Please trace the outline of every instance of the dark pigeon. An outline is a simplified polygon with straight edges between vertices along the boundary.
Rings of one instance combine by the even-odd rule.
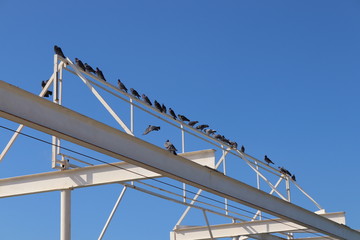
[[[229,144],[227,145],[231,145],[231,141],[228,139],[227,139],[223,134],[222,139],[223,142]]]
[[[177,155],[176,150],[177,152],[177,150],[172,143],[168,140],[167,140],[164,145],[166,149],[175,155]]]
[[[212,129],[205,129],[205,133],[208,135],[211,135],[215,133],[216,131]]]
[[[188,124],[188,125],[193,127],[193,126],[199,122],[200,121],[190,121]]]
[[[60,56],[65,59],[66,59],[65,55],[63,53],[61,48],[56,45],[54,45],[54,50],[55,54],[59,55]]]
[[[242,144],[241,150],[239,150],[243,153],[245,153],[245,148]]]
[[[230,144],[233,149],[237,149],[238,145],[237,142],[233,141],[231,141]]]
[[[139,99],[140,99],[140,95],[139,94],[135,89],[131,88],[130,87],[130,91],[132,95]]]
[[[95,75],[96,72],[91,66],[86,63],[84,63],[85,69],[86,72],[90,73],[94,73]]]
[[[143,135],[145,135],[151,132],[152,131],[159,131],[160,130],[160,126],[157,126],[149,125],[144,132]]]
[[[199,125],[195,128],[197,129],[202,130],[205,128],[209,127],[209,125],[205,124],[201,124],[203,125]]]
[[[176,115],[172,108],[169,108],[169,114],[175,119],[177,119]]]
[[[182,121],[191,121],[183,115],[179,114],[178,115],[179,119]]]
[[[124,84],[119,80],[121,79],[118,79],[118,83],[119,89],[125,92],[128,92],[128,90]]]
[[[149,98],[144,94],[142,94],[142,99],[143,97],[144,102],[151,106],[152,106],[152,104]]]
[[[293,176],[291,177],[293,181],[296,181],[296,179],[295,175],[291,175]]]
[[[217,135],[214,135],[214,138],[221,141],[223,140],[223,136],[219,134],[215,134]]]
[[[165,105],[163,103],[162,106],[162,111],[163,113],[167,113],[167,109]]]
[[[267,156],[266,154],[264,157],[264,161],[268,164],[266,165],[273,164],[275,163],[271,161]]]
[[[81,60],[80,60],[77,58],[75,58],[75,61],[77,66],[84,71],[85,71],[85,67]]]
[[[52,95],[52,91],[50,91],[48,90],[44,95],[44,97],[48,97]],[[46,81],[43,81],[42,80],[41,85],[43,89],[46,85],[48,81],[47,79]]]
[[[160,103],[155,100],[154,101],[154,105],[158,111],[159,110],[161,112],[163,112],[163,109],[162,106],[159,104]]]
[[[278,167],[281,173],[283,173],[285,175],[289,175],[291,178],[292,175],[288,170],[282,167]]]
[[[106,80],[101,70],[97,67],[96,68],[96,72],[95,72],[98,77],[103,80],[106,81]]]

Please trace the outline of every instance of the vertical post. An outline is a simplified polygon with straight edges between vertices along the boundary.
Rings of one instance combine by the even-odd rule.
[[[56,53],[54,56],[54,74],[53,93],[53,102],[57,104],[59,103],[58,93],[58,89],[59,83],[58,85],[59,80],[58,61],[58,56]],[[57,152],[58,138],[54,136],[52,136],[52,168],[57,168]]]
[[[257,183],[257,187],[260,191],[260,177],[258,172],[259,170],[258,163],[259,162],[255,161],[257,172],[256,171]],[[259,220],[262,220],[262,213],[263,212],[259,211]]]
[[[70,240],[71,238],[71,190],[62,190],[61,193],[61,212],[60,231],[60,240]]]
[[[286,184],[287,198],[288,201],[291,202],[290,186],[290,181],[288,176],[286,176]]]
[[[228,215],[228,199],[226,198],[224,198],[225,212],[226,215]],[[224,157],[223,166],[223,172],[225,176],[226,174],[226,158]],[[224,155],[225,156],[225,152],[224,147],[225,146],[221,145],[222,151],[223,157]]]
[[[185,151],[185,135],[184,128],[182,124],[180,124],[182,137],[182,153],[186,152]],[[186,203],[186,185],[187,184],[183,183],[183,202]]]
[[[134,99],[130,98],[130,130],[134,135],[134,109],[133,100]]]

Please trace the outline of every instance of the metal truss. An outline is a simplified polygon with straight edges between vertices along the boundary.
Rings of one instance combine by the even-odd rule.
[[[48,89],[53,86],[53,103],[16,88],[4,82],[0,82],[0,116],[21,124],[20,125],[0,155],[0,163],[25,125],[52,135],[52,168],[62,171],[51,172],[5,179],[0,180],[0,197],[6,197],[50,191],[61,191],[61,240],[69,240],[71,235],[70,216],[71,189],[113,183],[122,183],[124,187],[98,239],[102,239],[111,220],[126,190],[131,188],[185,205],[186,209],[179,219],[170,235],[172,239],[213,239],[223,237],[231,237],[239,239],[286,239],[271,233],[280,233],[287,238],[293,238],[294,232],[319,232],[338,239],[360,239],[360,234],[344,225],[343,213],[327,214],[319,204],[294,181],[290,177],[267,165],[261,161],[203,133],[145,104],[140,100],[89,73],[82,71],[68,59],[54,55],[54,72],[38,96],[43,97]],[[62,102],[63,70],[76,74],[119,125],[124,132],[60,106]],[[183,153],[176,156],[134,136],[134,108],[137,108],[163,121],[180,130],[182,142],[181,149]],[[86,161],[61,153],[61,144],[63,140],[100,152],[125,162],[92,166]],[[135,185],[144,183],[138,180],[161,177],[170,177],[183,183],[183,194],[171,197],[156,192],[158,190],[150,190]],[[256,175],[256,188],[235,179],[226,176],[226,160],[229,156],[242,159]],[[130,126],[126,125],[97,89],[100,89],[130,104]],[[215,150],[203,150],[196,152],[185,152],[185,133],[194,136],[219,150],[221,154],[216,163]],[[313,213],[291,203],[291,191],[290,186],[294,186],[321,210],[322,214]],[[223,213],[206,207],[198,199],[204,190],[224,198]],[[198,227],[185,227],[180,225],[192,207],[202,211],[206,226]],[[253,217],[247,220],[237,217],[229,208],[229,200],[251,207],[257,210]],[[231,219],[232,223],[211,226],[208,217],[209,212]],[[187,197],[186,183],[199,189],[192,199]],[[271,190],[267,193],[261,191],[260,182],[264,182]],[[262,212],[279,217],[279,219],[263,219]],[[266,176],[270,174],[272,177],[277,176],[278,180],[274,183]],[[279,188],[283,180],[285,184],[285,195]],[[38,114],[34,114],[25,109],[36,109]],[[217,170],[223,165],[222,173]],[[307,238],[310,240],[322,238]],[[86,167],[79,167],[85,163]],[[65,127],[63,122],[67,122]]]

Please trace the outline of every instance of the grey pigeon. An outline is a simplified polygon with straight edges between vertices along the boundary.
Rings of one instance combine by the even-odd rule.
[[[190,121],[188,124],[188,125],[193,127],[193,126],[199,122],[200,121]]]
[[[183,115],[179,114],[178,115],[179,119],[182,121],[191,121]]]
[[[176,150],[177,152],[177,150],[172,143],[168,140],[167,140],[164,145],[166,149],[175,155],[177,155]]]
[[[159,131],[160,130],[160,126],[157,126],[149,125],[144,132],[143,135],[145,135],[151,132],[152,131]]]
[[[142,94],[142,99],[143,97],[144,102],[151,106],[152,106],[152,104],[149,98],[144,94]]]
[[[106,80],[101,70],[97,67],[96,68],[96,72],[95,72],[98,77],[103,80],[106,81]]]
[[[139,99],[140,99],[140,95],[139,94],[135,89],[131,88],[130,89],[131,94]]]
[[[118,79],[118,83],[119,89],[125,92],[128,92],[128,90],[124,84],[119,80],[121,79]]]
[[[160,103],[156,101],[158,100],[154,100],[154,105],[158,111],[159,110],[161,113],[163,110],[160,104],[158,104]]]
[[[239,150],[243,153],[245,153],[245,148],[242,144],[241,150]]]
[[[212,129],[205,129],[205,133],[208,135],[211,135],[215,133],[216,131]]]
[[[273,160],[270,160],[267,156],[266,154],[264,157],[264,161],[268,164],[266,165],[273,164],[275,163],[271,161]]]
[[[205,124],[201,124],[203,125],[199,125],[195,128],[197,129],[202,130],[205,128],[209,127],[209,125]]]
[[[172,108],[169,108],[169,112],[171,116],[175,119],[177,119],[176,115]]]
[[[61,48],[56,45],[54,45],[54,50],[55,54],[59,55],[60,56],[65,59],[66,59],[65,55],[63,53]]]
[[[77,58],[75,58],[75,61],[77,66],[84,71],[85,71],[85,67],[81,60],[80,60]]]
[[[91,73],[96,73],[96,72],[91,66],[86,63],[84,63],[85,69],[86,72]]]
[[[163,103],[162,106],[162,111],[163,113],[167,113],[167,109],[165,105]]]

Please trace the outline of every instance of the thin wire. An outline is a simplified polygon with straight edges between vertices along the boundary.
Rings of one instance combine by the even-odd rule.
[[[58,147],[65,150],[82,156],[102,163],[107,165],[127,171],[145,178],[148,176],[133,171],[128,169],[126,169],[108,162],[91,156],[66,147],[60,146],[51,142],[42,139],[25,133],[19,132],[13,129],[0,125],[0,127],[9,131],[15,132],[27,137],[38,141],[49,145]],[[183,189],[175,185],[156,179],[152,178],[153,179],[148,179],[168,186],[169,186],[182,191]],[[227,205],[235,209],[248,213],[252,215],[257,214],[251,211],[232,205],[233,204],[229,204]],[[223,202],[207,196],[202,195],[198,196],[214,202],[221,204],[223,204]],[[284,223],[280,221],[275,219],[271,219],[270,217],[263,216],[263,218],[286,225],[290,227],[295,227],[287,223]],[[316,235],[317,236],[321,236],[328,239],[333,239],[322,235],[318,233],[314,233],[307,230],[302,230],[305,232]],[[186,189],[185,191],[192,194],[196,194],[196,193],[190,190]]]

